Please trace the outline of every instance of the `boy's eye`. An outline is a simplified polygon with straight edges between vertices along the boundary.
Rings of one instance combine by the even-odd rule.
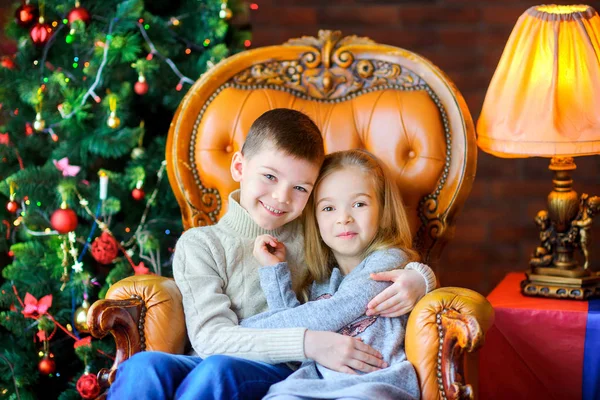
[[[303,187],[299,186],[295,186],[294,189],[304,193],[308,193],[308,191]]]
[[[264,174],[264,177],[268,179],[269,180],[274,180],[276,179],[274,175],[268,174]]]
[[[333,207],[329,206],[327,206],[323,208],[322,211],[329,212],[329,211],[333,211]]]

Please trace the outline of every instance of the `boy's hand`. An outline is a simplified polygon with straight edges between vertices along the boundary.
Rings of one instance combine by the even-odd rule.
[[[390,281],[394,282],[393,284],[371,300],[367,306],[366,316],[377,315],[384,317],[397,317],[409,313],[420,299],[426,294],[426,283],[421,274],[414,270],[398,269],[396,270],[371,274],[371,279],[378,281]]]
[[[274,265],[280,262],[284,262],[286,258],[286,250],[285,245],[272,236],[267,234],[256,237],[253,254],[260,264],[264,266],[269,266]]]
[[[361,371],[366,373],[376,371],[389,366],[382,359],[382,355],[370,346],[364,343],[358,338],[351,337],[332,332],[306,330],[304,341],[305,354],[307,358],[311,359],[328,368],[336,371],[351,374],[356,374],[355,370]]]

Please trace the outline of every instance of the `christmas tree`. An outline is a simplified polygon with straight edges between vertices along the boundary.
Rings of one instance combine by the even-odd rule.
[[[166,136],[174,112],[187,90],[206,70],[225,57],[250,46],[246,4],[228,0],[111,0],[79,2],[56,0],[14,4],[15,20],[6,25],[6,36],[15,40],[17,53],[0,58],[0,192],[4,202],[0,238],[0,399],[93,398],[98,391],[94,373],[113,362],[114,348],[111,337],[93,341],[87,332],[86,316],[90,303],[103,296],[111,284],[130,275],[151,273],[169,276],[173,247],[182,230],[179,209],[167,181],[164,161]]]

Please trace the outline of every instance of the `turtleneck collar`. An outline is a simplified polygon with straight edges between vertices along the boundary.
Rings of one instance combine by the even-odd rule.
[[[254,239],[259,235],[268,234],[274,236],[284,242],[298,227],[300,223],[296,220],[291,222],[275,230],[269,230],[262,228],[254,222],[247,210],[242,207],[239,202],[240,196],[240,191],[239,189],[232,192],[229,196],[228,205],[228,209],[224,216],[220,219],[219,224],[224,226],[242,236],[247,238]]]

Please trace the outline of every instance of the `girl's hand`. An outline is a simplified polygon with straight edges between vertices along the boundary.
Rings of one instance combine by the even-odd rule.
[[[274,265],[280,262],[284,262],[286,258],[286,249],[284,244],[280,242],[273,236],[267,234],[256,237],[253,254],[260,264],[264,266],[269,266]]]
[[[415,270],[399,269],[395,270],[371,274],[371,279],[378,281],[391,281],[395,283],[383,291],[369,302],[366,314],[367,316],[378,315],[384,317],[397,317],[409,313],[420,299],[426,294],[426,283],[421,274]]]
[[[358,338],[351,337],[332,332],[307,330],[305,334],[304,343],[305,354],[307,358],[311,359],[328,368],[336,371],[351,374],[356,374],[355,370],[361,371],[366,373],[376,371],[389,366],[382,359],[382,355],[370,346],[364,343]]]

